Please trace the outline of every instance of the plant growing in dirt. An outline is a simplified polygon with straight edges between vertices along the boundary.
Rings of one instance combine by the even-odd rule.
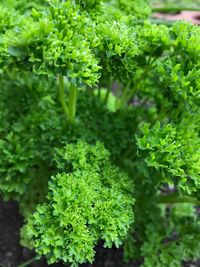
[[[200,28],[185,22],[178,22],[170,26],[154,24],[149,18],[151,10],[147,2],[143,0],[132,1],[68,0],[33,1],[30,5],[24,0],[0,2],[0,28],[1,40],[0,55],[1,83],[0,106],[0,191],[5,200],[10,199],[17,200],[26,222],[21,232],[21,244],[35,250],[38,256],[45,256],[49,263],[62,262],[74,266],[86,262],[94,262],[95,247],[102,239],[106,248],[123,246],[125,261],[142,259],[142,267],[177,267],[187,260],[196,260],[200,258],[200,221],[196,208],[200,203],[200,108]]]

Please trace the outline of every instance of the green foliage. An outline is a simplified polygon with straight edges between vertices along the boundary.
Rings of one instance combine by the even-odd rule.
[[[90,49],[89,44],[85,36],[85,29],[93,26],[92,21],[85,16],[80,15],[77,6],[68,1],[60,3],[60,1],[52,1],[49,8],[44,10],[39,10],[33,9],[31,14],[22,21],[20,28],[20,30],[14,29],[6,34],[5,39],[10,57],[18,57],[22,60],[27,62],[26,68],[33,66],[34,71],[38,74],[47,74],[49,75],[61,73],[73,79],[78,79],[79,84],[83,80],[88,84],[94,83],[98,77],[96,72],[98,71],[97,61]]]
[[[141,249],[142,254],[145,260],[142,266],[146,267],[149,266],[163,267],[168,266],[177,267],[181,266],[183,261],[189,259],[193,261],[198,260],[200,256],[199,238],[200,236],[200,226],[199,219],[196,218],[196,213],[189,203],[189,205],[180,204],[171,208],[170,216],[167,220],[165,216],[162,223],[154,222],[154,224],[149,224],[146,228],[147,241],[145,241]]]
[[[113,162],[117,162],[121,154],[126,153],[127,146],[134,147],[134,142],[131,136],[135,128],[131,121],[136,120],[137,110],[133,109],[129,113],[123,112],[119,112],[115,114],[107,110],[97,97],[93,97],[84,91],[79,93],[78,100],[79,109],[77,114],[78,122],[73,126],[66,124],[58,99],[57,91],[57,84],[53,81],[44,79],[37,80],[28,72],[19,74],[14,72],[2,74],[2,91],[0,105],[2,112],[0,113],[1,121],[0,129],[1,159],[0,171],[2,179],[0,185],[0,187],[6,199],[13,198],[20,200],[20,204],[23,214],[29,214],[39,202],[43,200],[47,187],[47,181],[56,169],[53,159],[56,147],[60,147],[67,142],[76,142],[80,138],[90,143],[94,143],[100,139],[110,151]],[[122,142],[118,143],[118,135],[122,136]],[[124,156],[125,161],[128,158]]]
[[[126,174],[119,171],[119,169],[109,163],[109,153],[105,149],[101,143],[91,146],[83,142],[79,142],[75,145],[68,144],[64,149],[59,150],[57,160],[59,173],[52,177],[49,183],[49,190],[46,203],[37,207],[36,211],[29,219],[26,227],[28,237],[35,239],[34,246],[39,254],[46,256],[51,264],[59,260],[72,263],[82,263],[86,261],[93,262],[94,252],[93,248],[98,240],[105,240],[104,247],[111,247],[113,242],[118,248],[122,242],[126,235],[129,228],[133,221],[133,206],[134,200],[131,195],[133,192],[133,185],[129,180]]]
[[[102,0],[78,0],[76,1],[80,6],[82,8],[88,10],[92,9],[94,11],[100,7],[102,3]]]
[[[199,217],[195,206],[200,204],[200,113],[200,28],[185,22],[178,22],[170,26],[153,24],[148,18],[151,10],[146,0],[69,0],[63,1],[59,0],[39,1],[9,0],[0,2],[0,73],[1,83],[0,106],[0,191],[4,199],[16,199],[19,203],[20,209],[25,219],[25,224],[22,230],[22,245],[35,249],[39,256],[45,255],[50,263],[63,261],[75,266],[86,261],[93,262],[96,244],[103,239],[106,247],[124,245],[124,255],[126,259],[140,259],[143,267],[181,267],[182,261],[199,259]]]
[[[159,122],[151,127],[147,124],[144,124],[141,129],[143,136],[142,138],[137,138],[137,142],[139,149],[146,152],[147,154],[143,156],[148,167],[152,168],[156,172],[149,172],[149,178],[153,176],[154,182],[162,185],[165,183],[176,186],[178,189],[186,191],[188,193],[199,190],[200,184],[200,142],[198,134],[198,124],[191,124],[189,119],[184,120],[176,127],[171,124],[167,124],[162,127]]]
[[[45,79],[39,80],[35,80],[31,74],[27,72],[20,73],[14,72],[12,73],[4,73],[2,76],[2,85],[0,106],[2,111],[0,115],[1,121],[2,123],[0,127],[0,142],[1,152],[0,156],[1,160],[0,171],[1,177],[6,178],[1,181],[0,187],[3,191],[6,198],[13,197],[17,199],[21,199],[30,183],[34,184],[36,179],[38,170],[40,170],[45,161],[49,161],[49,165],[47,170],[52,167],[49,159],[49,145],[53,147],[54,138],[58,138],[56,132],[59,132],[62,127],[62,122],[58,119],[56,107],[56,95],[50,94],[52,89],[49,82]],[[39,186],[36,191],[41,189]]]
[[[147,18],[150,13],[150,7],[148,3],[148,0],[133,0],[135,1],[130,0],[124,1],[126,0],[115,0],[117,1],[111,0],[110,2],[112,3],[114,7],[117,7],[121,12],[126,14],[130,14],[135,18],[139,19],[143,19]]]

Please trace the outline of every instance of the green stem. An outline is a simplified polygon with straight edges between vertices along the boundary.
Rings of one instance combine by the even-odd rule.
[[[24,267],[28,266],[32,263],[38,260],[38,258],[36,257],[33,258],[19,265],[18,267]]]
[[[111,89],[109,87],[106,92],[105,99],[104,100],[106,104],[107,104],[110,93]]]
[[[98,87],[98,95],[99,99],[101,95],[101,89],[102,88]]]
[[[122,94],[121,98],[119,100],[117,108],[118,109],[122,108],[126,103],[127,94],[128,94],[130,87],[131,81],[129,81],[125,87]]]
[[[167,25],[168,26],[172,26],[175,21],[176,23],[176,20],[171,20],[163,19],[153,18],[155,17],[149,19],[151,23],[158,24],[158,25],[163,24]],[[133,23],[133,24],[138,25],[138,24],[140,25],[144,25],[145,21],[143,20],[135,20]]]
[[[65,99],[64,84],[64,78],[62,74],[61,73],[58,77],[59,83],[59,94],[61,105],[65,114],[66,114],[67,120],[68,118],[68,109]]]
[[[116,89],[116,95],[115,93],[116,98],[115,105],[115,110],[118,110],[119,102],[120,102],[120,98],[121,88],[119,84],[118,85]]]
[[[131,144],[123,153],[121,156],[121,158],[126,159],[126,158],[130,158],[131,155],[132,157],[133,153],[133,148]]]
[[[76,110],[77,95],[77,91],[78,91],[76,86],[72,83],[69,84],[69,91],[68,98],[68,102],[66,101],[65,96],[64,79],[63,75],[60,74],[58,78],[59,80],[59,95],[61,104],[64,112],[66,116],[68,121],[71,123],[73,123],[75,118]]]
[[[163,195],[159,196],[159,203],[167,204],[180,203],[190,203],[196,205],[200,205],[200,200],[197,199],[193,197],[187,196],[181,196],[176,194],[172,194],[170,195]]]
[[[127,103],[132,99],[137,92],[139,88],[139,87],[141,84],[141,82],[154,67],[153,63],[155,62],[156,58],[151,55],[150,55],[149,59],[147,63],[147,66],[145,67],[143,72],[140,77],[136,80],[135,85],[136,86],[132,86],[132,90],[128,91],[130,92],[125,95],[125,97],[124,102]],[[154,50],[153,52],[155,52]]]
[[[164,24],[168,26],[172,26],[176,21],[177,20],[172,20],[162,19],[152,18],[149,20],[153,23],[160,25],[161,23],[161,25]]]
[[[69,92],[68,105],[68,119],[70,123],[74,123],[76,111],[77,94],[77,88],[74,84],[70,84]]]
[[[189,11],[200,11],[200,8],[189,7],[185,6],[186,7],[167,6],[169,7],[161,7],[153,8],[152,11],[153,12],[167,13],[174,12]]]
[[[109,97],[112,87],[112,76],[110,76],[109,83],[108,82],[107,90],[104,101],[105,103],[106,104],[107,104]]]

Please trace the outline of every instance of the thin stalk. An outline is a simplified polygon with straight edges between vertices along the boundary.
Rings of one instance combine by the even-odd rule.
[[[118,104],[117,108],[119,109],[123,107],[126,103],[126,100],[127,96],[130,86],[131,82],[129,81],[125,87],[122,94],[121,99],[120,98]]]
[[[110,93],[111,89],[109,87],[106,92],[105,99],[104,100],[106,104],[107,104]]]
[[[177,6],[168,6],[164,7],[157,7],[156,9],[156,7],[152,9],[152,12],[156,12],[165,13],[174,12],[189,11],[200,11],[200,8],[189,7],[185,6],[181,7],[179,6],[175,7]]]
[[[64,78],[62,74],[61,73],[58,77],[59,85],[59,96],[61,104],[62,107],[64,112],[66,114],[67,120],[68,118],[68,109],[67,104],[65,100],[64,84]]]
[[[175,194],[171,194],[169,195],[163,195],[159,196],[159,203],[167,204],[182,203],[190,203],[196,205],[200,205],[200,200],[197,199],[193,197],[187,196],[182,196]]]
[[[160,24],[164,24],[168,26],[172,26],[176,21],[177,20],[170,20],[170,21],[166,19],[162,19],[152,18],[149,20],[153,23],[160,25]]]
[[[77,94],[77,88],[74,84],[70,84],[69,90],[68,103],[68,119],[70,123],[74,123],[76,111]]]
[[[131,98],[133,98],[134,94],[137,92],[138,88],[138,84],[134,86],[133,86],[132,90],[128,93],[130,94],[127,94],[125,100],[123,100],[127,103],[130,102]]]
[[[130,156],[132,156],[134,152],[133,151],[133,147],[130,145],[124,152],[121,156],[121,158],[125,159],[126,158],[130,158]]]
[[[107,90],[104,101],[105,103],[106,104],[107,104],[109,97],[112,87],[112,76],[110,76],[109,82]]]
[[[153,23],[160,25],[158,24],[164,24],[170,26],[174,25],[172,24],[177,20],[170,20],[170,21],[166,19],[150,18],[149,20]],[[140,25],[144,25],[145,21],[143,20],[134,20],[133,24],[138,25],[138,24]]]
[[[129,93],[125,95],[125,97],[124,102],[126,103],[130,102],[131,98],[133,98],[134,94],[138,91],[139,87],[138,86],[142,83],[140,83],[145,77],[148,73],[148,72],[154,68],[153,63],[155,62],[156,58],[150,56],[150,57],[147,63],[148,64],[144,70],[142,74],[138,79],[138,82],[137,80],[135,86],[133,86]]]
[[[116,93],[115,94],[116,98],[115,105],[115,110],[117,110],[119,105],[120,99],[120,94],[121,90],[119,89],[121,89],[119,83],[118,86],[116,89]]]
[[[98,87],[98,95],[99,99],[101,95],[101,89],[102,88]]]
[[[28,266],[32,263],[38,260],[38,258],[36,257],[33,258],[19,265],[18,267],[24,267]]]

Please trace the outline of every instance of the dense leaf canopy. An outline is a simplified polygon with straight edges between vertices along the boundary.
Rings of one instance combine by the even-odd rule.
[[[177,22],[170,26],[154,23],[149,18],[151,10],[146,0],[97,0],[60,0],[39,1],[9,0],[0,2],[0,75],[1,81],[0,110],[0,191],[5,199],[14,199],[19,201],[21,211],[25,218],[25,225],[22,230],[22,244],[34,248],[39,255],[45,255],[50,263],[62,261],[75,265],[88,261],[93,262],[95,245],[103,239],[106,247],[118,246],[124,243],[124,254],[126,259],[142,259],[143,267],[180,267],[184,260],[195,260],[199,258],[199,216],[195,209],[200,202],[200,28],[185,22]]]

